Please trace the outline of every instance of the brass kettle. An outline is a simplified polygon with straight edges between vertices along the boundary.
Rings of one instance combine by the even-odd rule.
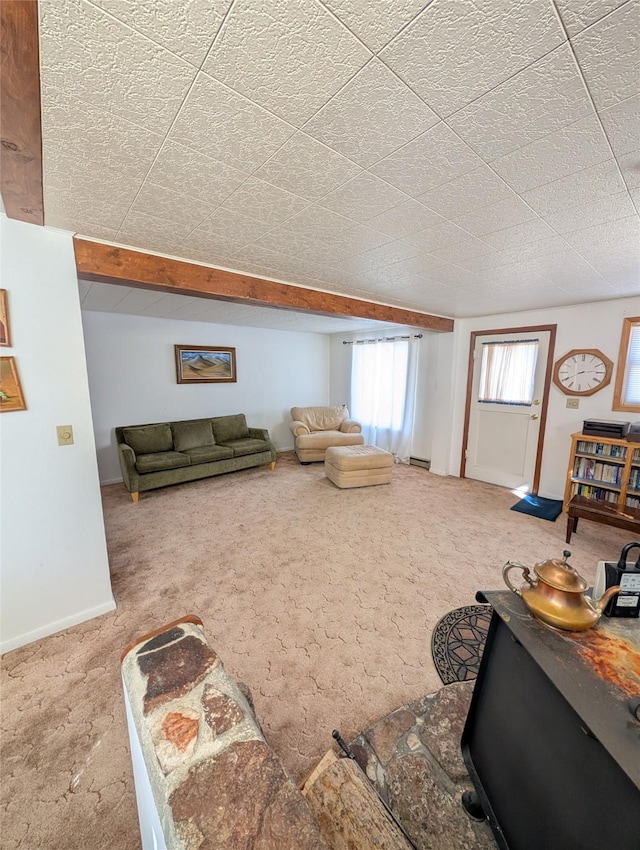
[[[537,578],[532,581],[529,567],[520,563],[508,561],[502,571],[504,581],[511,590],[521,597],[533,615],[544,623],[558,629],[572,631],[586,630],[597,624],[609,600],[620,590],[619,586],[609,588],[597,602],[583,594],[588,588],[586,580],[566,561],[571,553],[564,550],[562,560],[550,559],[537,564],[533,568]],[[516,587],[510,582],[508,574],[512,569],[520,569],[528,586]]]

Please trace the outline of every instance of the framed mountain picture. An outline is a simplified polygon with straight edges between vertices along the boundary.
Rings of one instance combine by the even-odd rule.
[[[236,363],[235,348],[229,348],[205,346],[194,347],[196,346],[174,345],[178,383],[203,383],[236,382]]]

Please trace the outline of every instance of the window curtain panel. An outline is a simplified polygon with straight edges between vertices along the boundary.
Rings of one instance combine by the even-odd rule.
[[[350,407],[353,418],[361,423],[365,444],[375,445],[392,453],[396,462],[409,463],[414,419],[418,354],[418,340],[413,338],[388,341],[367,342],[353,345]]]

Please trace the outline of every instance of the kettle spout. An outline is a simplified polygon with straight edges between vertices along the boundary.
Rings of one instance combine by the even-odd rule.
[[[620,585],[609,588],[598,601],[589,600],[592,607],[600,616],[611,598],[617,594],[620,590]]]

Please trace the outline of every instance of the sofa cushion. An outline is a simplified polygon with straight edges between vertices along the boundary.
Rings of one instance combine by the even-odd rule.
[[[170,426],[166,423],[149,425],[126,427],[123,429],[123,433],[125,441],[134,451],[136,455],[157,452],[167,452],[172,450],[173,446],[173,440]]]
[[[171,423],[174,447],[176,451],[186,451],[201,447],[215,446],[215,441],[210,418],[194,420],[180,421]]]
[[[216,443],[221,444],[226,443],[231,440],[243,439],[248,436],[248,428],[246,422],[245,414],[235,414],[211,419]]]
[[[312,431],[338,430],[341,424],[344,420],[349,418],[349,412],[346,406],[342,405],[338,406],[328,406],[294,407],[290,410],[293,421],[299,421],[306,425]]]
[[[233,456],[235,457],[252,454],[265,451],[270,451],[270,446],[266,441],[250,438],[248,438],[225,441],[223,445],[233,450]]]
[[[185,450],[184,454],[188,455],[191,460],[192,465],[227,459],[233,457],[233,452],[231,448],[214,445],[209,446],[204,446]]]
[[[154,472],[174,468],[189,466],[191,462],[190,457],[186,454],[173,451],[158,451],[156,452],[138,455],[136,459],[136,468],[139,473]]]

